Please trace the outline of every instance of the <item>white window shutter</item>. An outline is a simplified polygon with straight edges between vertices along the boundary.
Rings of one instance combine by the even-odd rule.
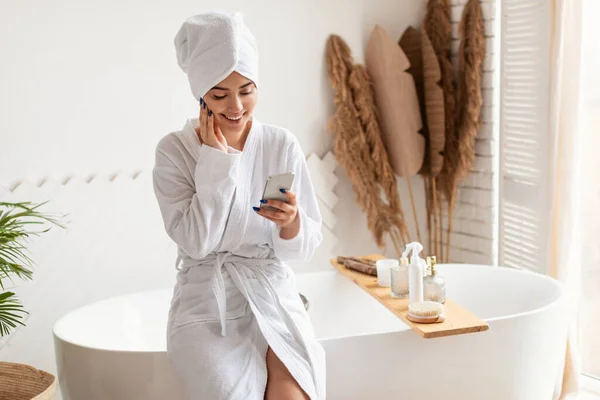
[[[551,25],[550,0],[503,0],[501,29],[500,124],[499,247],[499,265],[526,268],[546,273],[546,234],[548,230],[549,203],[548,188],[549,154],[550,144],[549,117]]]

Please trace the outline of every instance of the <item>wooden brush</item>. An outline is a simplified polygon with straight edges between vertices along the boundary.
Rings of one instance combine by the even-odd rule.
[[[407,317],[410,321],[418,323],[436,323],[445,321],[444,309],[444,305],[440,303],[431,301],[424,301],[422,302],[410,303],[408,307],[408,313]]]

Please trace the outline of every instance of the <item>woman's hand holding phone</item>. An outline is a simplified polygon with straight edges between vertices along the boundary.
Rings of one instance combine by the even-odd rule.
[[[287,198],[287,202],[276,200],[262,199],[261,203],[277,210],[268,210],[263,207],[253,207],[256,213],[273,222],[282,228],[280,232],[280,237],[284,239],[292,239],[299,233],[300,223],[297,202],[295,193],[281,189],[281,191]]]
[[[226,139],[214,119],[212,111],[208,109],[206,103],[200,98],[200,103],[199,126],[195,130],[201,143],[217,149],[227,153],[228,151],[228,145]]]
[[[275,210],[270,210],[263,207],[254,207],[254,209],[258,214],[282,227],[292,224],[298,215],[296,196],[293,192],[282,189],[281,190],[287,198],[287,202],[269,199],[262,199],[260,202],[264,205],[270,207]]]

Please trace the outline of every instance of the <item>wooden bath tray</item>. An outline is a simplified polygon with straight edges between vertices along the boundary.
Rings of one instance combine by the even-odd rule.
[[[463,334],[485,331],[489,329],[489,325],[484,321],[448,298],[444,304],[446,320],[442,323],[426,324],[415,323],[407,319],[409,299],[396,299],[391,296],[391,289],[388,287],[379,287],[376,277],[349,269],[341,264],[337,263],[336,259],[332,259],[331,264],[340,272],[354,282],[382,304],[420,335],[425,338],[432,338]],[[369,255],[360,257],[375,260],[385,258],[380,255]]]

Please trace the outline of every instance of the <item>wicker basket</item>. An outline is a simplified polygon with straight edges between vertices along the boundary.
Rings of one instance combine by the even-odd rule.
[[[5,362],[0,362],[0,400],[55,400],[56,380],[52,374],[37,369],[28,365]]]

